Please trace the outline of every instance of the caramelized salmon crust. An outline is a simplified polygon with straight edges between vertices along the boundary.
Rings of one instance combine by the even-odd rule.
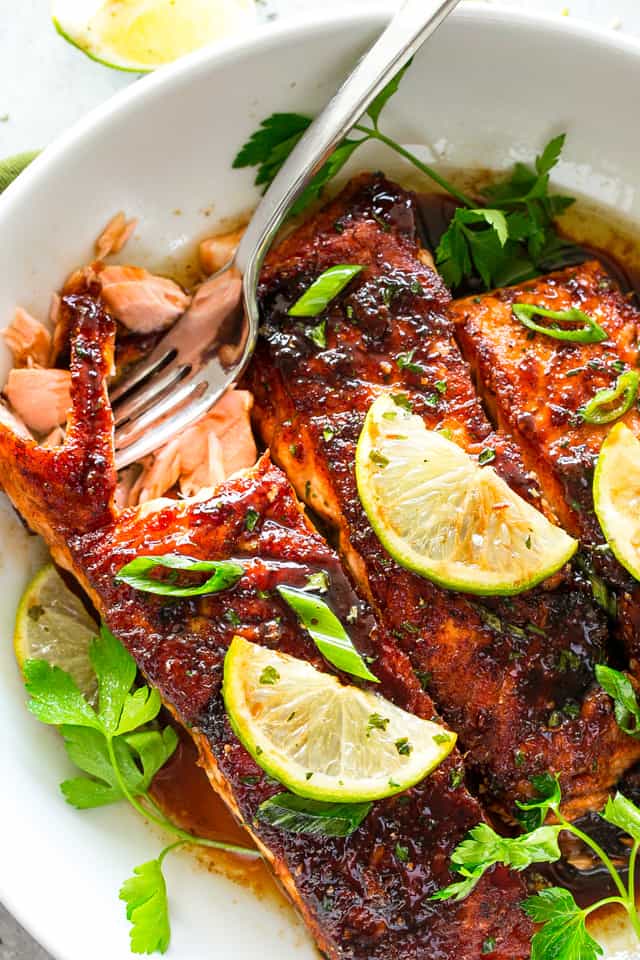
[[[479,390],[501,429],[516,440],[526,464],[538,473],[551,506],[567,530],[580,540],[585,562],[608,583],[618,598],[618,631],[623,641],[631,670],[640,678],[640,590],[631,576],[621,567],[605,543],[594,509],[592,489],[593,473],[600,448],[612,425],[587,422],[579,411],[601,390],[613,387],[622,372],[637,368],[640,313],[598,261],[591,261],[526,283],[450,303],[448,310],[464,354],[471,365]],[[523,302],[556,311],[578,309],[595,319],[608,336],[600,343],[565,342],[529,330],[516,319],[511,306]],[[635,403],[622,419],[640,437],[640,415]]]
[[[283,241],[269,256],[260,282],[261,339],[245,380],[255,396],[254,415],[262,437],[304,501],[336,532],[340,552],[355,584],[371,604],[379,623],[395,638],[447,722],[457,730],[469,769],[490,801],[511,812],[514,800],[531,794],[531,776],[550,770],[559,774],[569,816],[599,808],[621,775],[639,757],[640,745],[621,733],[613,716],[611,701],[594,682],[594,665],[609,657],[609,632],[605,616],[593,601],[589,584],[578,570],[568,568],[551,583],[512,599],[477,599],[449,592],[398,566],[380,545],[358,498],[354,467],[356,443],[369,405],[383,390],[402,394],[431,429],[447,429],[454,440],[474,455],[488,449],[496,455],[492,464],[514,489],[552,516],[552,508],[519,447],[505,431],[493,432],[454,337],[447,290],[417,245],[414,196],[381,177],[367,175],[352,182],[338,199]],[[288,309],[323,271],[338,263],[358,264],[365,268],[321,315],[307,320],[288,316]]]
[[[114,505],[115,475],[112,442],[113,423],[105,383],[112,366],[114,323],[90,290],[63,298],[62,306],[71,335],[72,416],[64,445],[48,450],[0,425],[0,482],[29,525],[44,537],[58,562],[73,572],[112,631],[126,644],[146,678],[159,689],[164,703],[191,732],[211,781],[252,837],[306,921],[322,952],[333,960],[480,960],[488,940],[496,960],[527,960],[532,928],[520,905],[525,892],[520,878],[499,866],[490,871],[462,903],[430,902],[430,895],[453,879],[447,867],[453,850],[483,814],[478,802],[465,789],[461,757],[456,751],[432,775],[404,794],[377,803],[361,827],[348,838],[312,838],[282,831],[255,820],[258,805],[282,789],[259,768],[231,731],[220,692],[225,652],[234,634],[312,662],[319,670],[328,670],[310,637],[274,589],[280,582],[302,586],[313,571],[328,571],[331,602],[340,617],[357,610],[352,638],[362,652],[373,658],[381,692],[401,707],[428,718],[436,711],[395,639],[349,583],[333,551],[308,523],[284,475],[265,455],[253,471],[222,484],[211,499],[117,511]],[[232,589],[205,597],[168,600],[115,583],[115,575],[132,557],[175,552],[203,559],[235,558],[244,564],[244,575]],[[397,844],[409,850],[408,858],[396,856]]]

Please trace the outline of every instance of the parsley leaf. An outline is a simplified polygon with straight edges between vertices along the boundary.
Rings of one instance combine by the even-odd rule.
[[[614,713],[618,725],[624,732],[633,737],[640,738],[640,708],[634,687],[628,677],[623,673],[605,665],[600,664],[595,667],[596,678],[598,682],[614,701]]]
[[[517,801],[517,805],[522,812],[518,818],[523,827],[529,831],[541,826],[546,819],[549,810],[557,811],[561,802],[561,793],[558,778],[550,773],[546,773],[532,777],[531,782],[538,794],[538,798],[525,802]]]
[[[235,158],[232,165],[234,169],[250,167],[257,167],[255,182],[256,186],[269,185],[289,155],[312,121],[310,117],[294,113],[275,113],[261,122],[260,126],[243,146]]]
[[[539,800],[517,804],[528,814],[534,814],[538,824],[544,820],[549,809],[553,810],[559,823],[552,826],[539,826],[517,838],[506,838],[499,835],[486,823],[477,824],[451,855],[451,869],[463,878],[438,892],[430,898],[436,900],[454,899],[458,901],[469,895],[486,870],[498,862],[519,872],[535,862],[554,862],[562,857],[558,841],[560,832],[565,831],[575,836],[601,860],[612,877],[618,896],[606,897],[583,910],[577,905],[571,892],[563,888],[550,887],[527,899],[523,905],[525,912],[540,927],[531,940],[531,960],[596,960],[603,952],[601,947],[588,933],[585,922],[587,915],[601,907],[614,902],[624,906],[640,941],[640,918],[637,914],[633,876],[625,883],[616,868],[596,841],[577,826],[565,819],[561,811],[561,795],[557,777],[547,774],[534,779],[534,785],[541,796]],[[640,846],[640,809],[619,793],[608,802],[602,818],[629,834],[633,841],[632,863]]]
[[[97,731],[87,728],[61,727],[67,752],[72,762],[90,776],[68,779],[61,784],[61,790],[67,802],[79,809],[88,809],[112,803],[126,798],[110,758],[105,737]],[[113,742],[113,746],[119,773],[129,792],[133,797],[144,795],[149,789],[154,776],[167,761],[176,749],[178,738],[173,728],[167,727],[162,731],[146,731],[116,738]]]
[[[469,894],[486,871],[495,864],[500,863],[520,872],[534,863],[553,862],[560,859],[561,853],[558,843],[558,835],[562,828],[560,825],[540,827],[530,833],[514,838],[501,837],[487,823],[480,823],[470,831],[465,840],[457,846],[451,857],[451,868],[462,875],[464,879],[437,892],[430,899],[443,900],[453,897],[458,901]]]
[[[135,954],[167,950],[170,935],[166,891],[161,865],[166,853],[181,843],[195,843],[252,855],[257,853],[235,845],[193,836],[167,820],[155,806],[145,805],[153,778],[175,751],[179,738],[170,726],[161,731],[147,725],[157,717],[161,704],[159,692],[145,685],[131,691],[137,676],[136,661],[104,625],[89,647],[89,656],[97,677],[98,705],[95,710],[87,701],[69,674],[43,660],[29,660],[24,667],[26,687],[30,695],[28,708],[42,722],[60,727],[69,758],[86,775],[68,779],[60,785],[66,801],[78,809],[90,809],[125,799],[147,819],[174,833],[180,839],[162,852],[158,859],[135,868],[134,876],[123,885],[120,897],[127,902],[127,915],[132,922],[131,949]]]
[[[509,235],[507,221],[503,213],[496,209],[473,209],[457,208],[447,230],[443,235],[436,252],[436,259],[445,282],[454,287],[460,286],[464,280],[475,272],[480,275],[486,288],[491,287],[503,266],[505,258],[504,248]]]
[[[612,824],[631,836],[636,842],[640,843],[640,809],[633,803],[625,797],[618,791],[613,798],[609,797],[604,811],[602,814],[603,819]]]
[[[28,660],[24,665],[25,686],[31,698],[26,706],[34,716],[43,723],[57,725],[67,724],[93,727],[100,730],[101,725],[96,713],[86,700],[69,674],[57,667],[53,667],[44,660]]]
[[[526,900],[523,905],[525,911],[533,921],[545,925],[533,936],[532,945],[531,960],[594,960],[603,954],[602,948],[588,933],[585,922],[586,914],[576,903],[572,894],[566,889],[551,887]]]
[[[126,904],[126,915],[131,924],[130,935],[131,952],[137,954],[147,954],[155,952],[165,953],[168,948],[170,940],[170,928],[166,885],[162,870],[162,862],[167,852],[176,845],[172,845],[163,851],[158,859],[152,860],[134,868],[133,876],[126,880],[121,887],[119,896]]]
[[[479,277],[486,288],[511,284],[532,278],[538,274],[584,260],[584,251],[558,237],[554,227],[554,219],[575,201],[572,197],[549,194],[550,174],[558,162],[565,140],[565,134],[553,138],[536,158],[534,168],[519,162],[507,178],[486,188],[483,192],[487,207],[475,202],[398,142],[387,136],[380,130],[380,117],[383,109],[396,92],[408,68],[408,63],[372,102],[367,112],[373,126],[359,122],[354,128],[361,138],[343,140],[292,209],[296,215],[321,196],[326,185],[335,178],[358,147],[372,139],[382,143],[405,159],[447,192],[461,204],[438,247],[436,258],[444,279],[451,287],[459,287],[465,282]],[[276,114],[264,120],[240,151],[234,161],[234,167],[256,167],[256,185],[268,186],[311,122],[310,118],[299,114]]]
[[[388,101],[398,90],[401,82],[404,76],[412,64],[412,60],[410,60],[383,89],[372,102],[367,111],[368,116],[370,117],[376,129],[378,128],[378,122],[382,110]]]
[[[119,729],[122,712],[137,673],[135,661],[124,647],[104,625],[98,637],[93,640],[90,649],[90,657],[98,682],[99,704],[99,719],[109,733],[122,732]],[[159,710],[159,706],[149,719],[153,719]]]

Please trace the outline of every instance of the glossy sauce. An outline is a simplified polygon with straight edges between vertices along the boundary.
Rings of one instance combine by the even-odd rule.
[[[255,849],[250,836],[236,822],[223,801],[213,789],[204,770],[198,763],[197,750],[189,734],[163,711],[162,721],[172,724],[179,738],[178,746],[172,757],[156,776],[152,784],[151,793],[154,799],[169,818],[185,831],[211,839]],[[273,897],[283,904],[288,903],[263,860],[204,847],[197,847],[197,857],[208,869],[224,874],[234,881],[250,887],[260,896]]]
[[[180,741],[176,752],[154,780],[152,794],[165,813],[186,830],[209,838],[247,846],[254,846],[248,834],[238,825],[212,787],[205,772],[198,764],[197,751],[188,733],[176,726]],[[563,219],[562,236],[581,247],[573,263],[593,257],[599,259],[613,275],[623,290],[640,298],[640,250],[630,230],[621,229],[611,218],[581,201]],[[584,845],[570,837],[570,843],[563,843],[564,859],[558,863],[540,865],[528,872],[527,879],[532,891],[548,884],[563,886],[572,892],[580,906],[586,906],[615,892],[609,874]],[[288,902],[275,883],[269,870],[262,861],[199,847],[198,854],[210,869],[222,872],[237,882],[253,887],[258,894],[276,896],[281,903]],[[418,194],[419,228],[423,245],[434,252],[458,205],[447,194]],[[625,880],[627,875],[628,848],[620,833],[592,814],[577,822],[605,848]],[[325,597],[341,616],[350,607],[345,593],[341,582],[337,594]],[[486,174],[461,185],[472,191],[477,184],[488,180]],[[356,640],[360,647],[366,649],[364,623],[355,631],[364,635]],[[460,290],[460,295],[474,293],[473,289]],[[331,571],[331,585],[336,583],[335,571]],[[406,183],[409,189],[416,184]]]

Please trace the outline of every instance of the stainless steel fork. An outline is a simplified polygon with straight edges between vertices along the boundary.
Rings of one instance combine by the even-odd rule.
[[[238,378],[254,351],[259,323],[256,291],[260,270],[269,247],[297,198],[388,82],[400,70],[457,5],[460,0],[405,0],[389,25],[306,132],[277,175],[255,211],[234,258],[197,292],[191,307],[145,360],[111,392],[114,410],[116,466],[121,469],[163,445],[176,434],[205,414]],[[205,311],[196,309],[198,296],[215,296],[215,321],[202,322]]]

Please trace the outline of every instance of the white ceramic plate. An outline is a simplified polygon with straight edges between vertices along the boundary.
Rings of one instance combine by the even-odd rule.
[[[278,27],[249,42],[235,42],[214,53],[197,54],[138,83],[112,100],[52,147],[9,189],[0,202],[0,324],[7,324],[17,303],[44,317],[50,295],[71,267],[88,259],[96,232],[119,208],[140,218],[140,227],[126,254],[130,262],[166,265],[167,257],[181,260],[216,221],[248,210],[256,199],[251,173],[231,170],[233,154],[260,120],[275,110],[316,111],[384,24],[387,14],[378,8]],[[384,122],[399,141],[425,144],[435,160],[447,165],[501,167],[532,156],[553,134],[566,130],[569,138],[556,182],[611,206],[640,223],[640,196],[636,184],[640,131],[637,121],[637,93],[640,82],[640,45],[617,35],[600,35],[570,20],[537,20],[491,6],[464,5],[417,58]],[[59,960],[118,960],[129,957],[127,927],[116,892],[132,866],[156,855],[160,839],[124,807],[80,814],[64,804],[56,786],[69,773],[60,739],[28,716],[10,642],[15,607],[22,588],[40,558],[40,550],[3,501],[0,511],[0,712],[2,788],[0,792],[0,898]],[[311,960],[317,954],[294,915],[215,875],[208,875],[185,853],[168,864],[173,927],[172,958],[182,960],[216,957]],[[388,154],[370,153],[370,164],[393,170]],[[9,357],[1,356],[0,378],[4,376]]]

